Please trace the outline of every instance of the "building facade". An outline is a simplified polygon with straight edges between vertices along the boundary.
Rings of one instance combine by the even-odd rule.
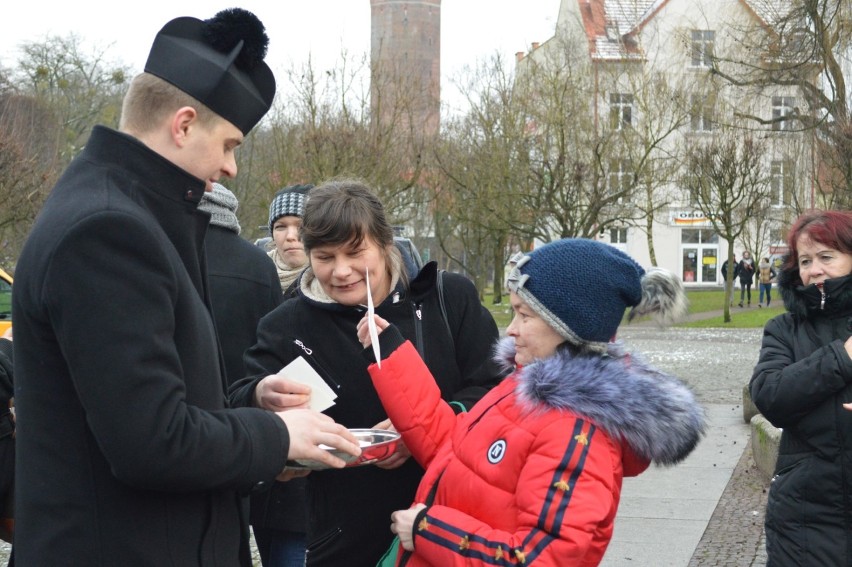
[[[731,213],[740,215],[745,229],[733,245],[737,260],[747,248],[755,258],[783,256],[785,229],[798,213],[816,205],[812,186],[813,152],[811,136],[785,117],[802,104],[801,94],[793,87],[738,87],[720,78],[728,66],[744,62],[743,36],[773,33],[773,24],[787,3],[780,0],[562,0],[555,36],[526,54],[517,54],[517,73],[520,77],[534,65],[551,65],[580,50],[589,76],[588,105],[594,127],[612,140],[612,151],[602,161],[613,192],[632,182],[635,190],[623,203],[624,223],[609,224],[597,237],[626,251],[645,267],[655,264],[680,275],[687,286],[722,284],[721,265],[728,256],[728,242],[716,231],[706,206],[700,207],[691,184],[686,150],[726,137],[741,148],[746,140],[759,140],[761,172],[759,183],[762,199]],[[643,194],[653,194],[654,205],[642,204]],[[632,155],[630,147],[644,144],[644,150]]]

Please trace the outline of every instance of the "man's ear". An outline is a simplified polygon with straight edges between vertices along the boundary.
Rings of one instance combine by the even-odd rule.
[[[184,146],[189,135],[191,127],[195,125],[198,117],[197,111],[193,107],[185,106],[176,111],[172,118],[170,132],[171,138],[178,147]]]

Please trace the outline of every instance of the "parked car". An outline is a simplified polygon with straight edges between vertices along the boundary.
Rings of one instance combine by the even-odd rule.
[[[11,296],[12,290],[13,277],[0,267],[0,336],[2,336],[12,324]]]

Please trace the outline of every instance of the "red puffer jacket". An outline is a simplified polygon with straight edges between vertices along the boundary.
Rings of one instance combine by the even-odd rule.
[[[565,351],[516,371],[466,413],[456,416],[440,395],[415,349],[389,328],[379,336],[383,355],[382,367],[372,363],[369,370],[388,414],[415,458],[427,469],[414,501],[428,504],[415,521],[415,553],[406,555],[400,547],[398,565],[415,566],[487,565],[584,566],[598,565],[611,538],[623,477],[640,474],[652,459],[671,464],[685,457],[696,445],[703,429],[703,412],[685,385],[613,350],[612,357],[574,357]],[[498,356],[505,361],[514,359],[514,342],[508,338],[501,343]]]

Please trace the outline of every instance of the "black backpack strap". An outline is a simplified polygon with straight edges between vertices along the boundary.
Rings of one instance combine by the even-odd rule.
[[[455,339],[451,328],[448,319],[445,300],[444,296],[443,281],[444,270],[439,269],[437,273],[437,290],[441,314],[448,334],[453,351],[453,358],[455,358]]]

